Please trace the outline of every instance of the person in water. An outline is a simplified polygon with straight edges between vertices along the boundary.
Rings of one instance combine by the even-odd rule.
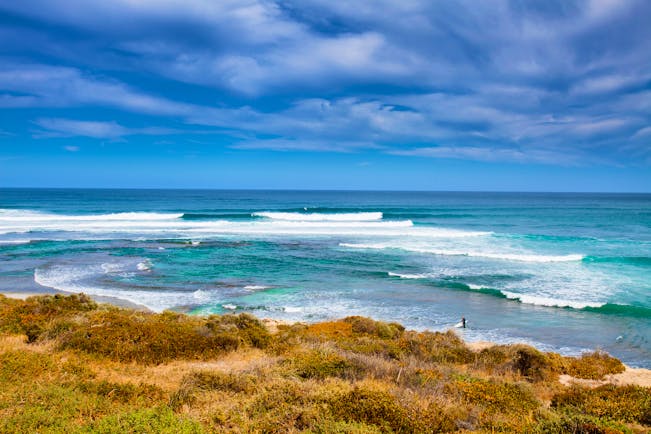
[[[465,317],[462,317],[461,322],[461,324],[462,328],[466,328],[466,321]]]

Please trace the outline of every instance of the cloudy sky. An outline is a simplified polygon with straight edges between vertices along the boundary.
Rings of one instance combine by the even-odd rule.
[[[651,2],[644,0],[453,1],[211,0],[0,0],[0,186],[152,187],[562,191],[651,191]]]

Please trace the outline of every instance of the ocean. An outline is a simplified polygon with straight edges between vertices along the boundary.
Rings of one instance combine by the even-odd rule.
[[[123,300],[157,311],[169,309],[200,315],[245,312],[269,318],[312,322],[357,315],[401,323],[411,329],[447,330],[465,316],[469,328],[458,330],[467,341],[487,340],[503,343],[524,342],[543,349],[573,355],[589,350],[604,349],[632,366],[651,368],[651,194],[632,194],[280,191],[152,190],[0,189],[0,292],[43,292],[51,289]]]

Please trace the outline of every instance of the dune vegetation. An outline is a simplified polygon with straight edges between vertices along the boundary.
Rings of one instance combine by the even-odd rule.
[[[248,314],[200,317],[168,312],[158,314],[97,304],[85,295],[33,297],[24,301],[0,297],[0,432],[94,432],[105,433],[146,432],[201,433],[205,432],[414,433],[447,432],[600,433],[647,433],[651,427],[651,389],[638,386],[565,386],[558,381],[561,374],[592,380],[625,370],[622,363],[600,351],[573,359],[522,345],[494,346],[478,351],[471,350],[455,333],[415,332],[398,325],[356,316],[317,324],[276,325],[272,329]]]

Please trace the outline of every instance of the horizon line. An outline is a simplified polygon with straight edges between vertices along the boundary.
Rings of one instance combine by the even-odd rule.
[[[16,187],[8,187],[0,186],[0,190],[109,190],[150,191],[230,191],[253,192],[312,192],[316,193],[320,192],[325,193],[345,192],[356,193],[493,193],[516,194],[595,194],[593,195],[606,194],[651,195],[651,191],[579,191],[541,190],[400,190],[398,189],[394,190],[380,189],[376,190],[368,189],[312,189],[264,188],[222,188],[200,187],[28,187],[24,186]]]

